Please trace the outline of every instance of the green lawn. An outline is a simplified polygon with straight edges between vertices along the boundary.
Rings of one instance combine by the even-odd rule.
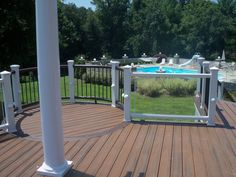
[[[192,96],[180,97],[176,97],[165,95],[161,95],[163,96],[153,98],[151,97],[143,96],[137,93],[132,93],[131,100],[131,108],[132,112],[141,113],[145,113],[164,114],[168,114],[187,115],[194,115],[195,111],[194,105],[193,98]]]
[[[75,79],[75,96],[83,97],[86,96],[90,97],[88,96],[94,97],[94,96],[98,97],[102,97],[106,99],[108,99],[111,97],[111,93],[110,86],[105,86],[93,84],[85,83],[78,79]],[[38,82],[36,81],[32,82],[29,82],[21,83],[21,99],[24,105],[25,104],[36,102],[39,101],[39,95],[38,86]],[[61,96],[62,98],[69,97],[69,81],[67,76],[65,77],[61,77],[61,83],[60,81],[61,89]]]

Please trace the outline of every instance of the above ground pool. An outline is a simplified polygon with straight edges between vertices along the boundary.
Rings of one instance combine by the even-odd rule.
[[[199,72],[197,70],[185,69],[179,68],[167,67],[163,66],[165,67],[162,67],[162,70],[166,72],[164,73],[195,73]],[[154,67],[147,67],[137,68],[137,70],[135,71],[140,72],[144,72],[157,73],[155,72],[160,70],[160,66],[156,66]]]
[[[161,66],[162,67],[162,71],[164,71],[166,73],[181,73],[190,74],[194,74],[198,73],[198,70],[190,69],[186,69],[178,68],[163,66],[163,67]],[[153,73],[157,73],[157,71],[160,71],[160,66],[154,66],[152,67],[143,67],[137,68],[136,72],[140,72]],[[223,75],[220,73],[218,73],[218,79],[220,80],[224,79]]]

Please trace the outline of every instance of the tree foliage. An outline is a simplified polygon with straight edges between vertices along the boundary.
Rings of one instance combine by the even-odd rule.
[[[191,57],[195,52],[199,52],[208,59],[215,59],[224,49],[226,52],[226,60],[236,60],[236,0],[219,0],[215,2],[208,0],[113,0],[91,0],[95,6],[95,10],[78,7],[73,4],[65,4],[62,0],[58,1],[59,34],[60,40],[60,55],[61,63],[65,63],[67,59],[71,59],[83,55],[87,59],[99,58],[104,54],[116,58],[120,58],[125,53],[131,57],[138,57],[144,52],[149,55],[153,55],[160,52],[164,53],[168,56],[172,56],[177,52],[183,57]],[[0,52],[1,56],[0,65],[1,68],[9,66],[10,64],[17,63],[24,67],[31,66],[36,64],[35,19],[35,9],[34,0],[5,0],[0,2]]]

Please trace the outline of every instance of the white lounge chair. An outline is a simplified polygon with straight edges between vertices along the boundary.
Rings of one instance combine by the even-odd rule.
[[[169,59],[169,63],[168,64],[169,66],[173,66],[173,59]]]
[[[165,58],[163,58],[160,64],[161,65],[165,65]]]

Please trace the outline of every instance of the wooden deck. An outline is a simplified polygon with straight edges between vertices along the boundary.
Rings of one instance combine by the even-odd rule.
[[[63,112],[65,135],[66,139],[64,145],[65,149],[66,159],[73,161],[73,167],[66,176],[79,176],[90,177],[97,176],[104,177],[108,176],[115,177],[129,177],[133,176],[141,177],[164,176],[209,177],[236,177],[236,104],[222,101],[218,103],[216,119],[217,123],[217,127],[208,127],[204,125],[161,123],[123,123],[123,112],[119,109],[104,105],[81,105],[79,104],[63,106]],[[21,115],[18,116],[18,126],[21,137],[4,133],[0,134],[0,176],[23,176],[21,177],[36,176],[36,167],[41,165],[43,161],[42,145],[40,140],[39,117],[39,109],[35,108],[26,111]]]

